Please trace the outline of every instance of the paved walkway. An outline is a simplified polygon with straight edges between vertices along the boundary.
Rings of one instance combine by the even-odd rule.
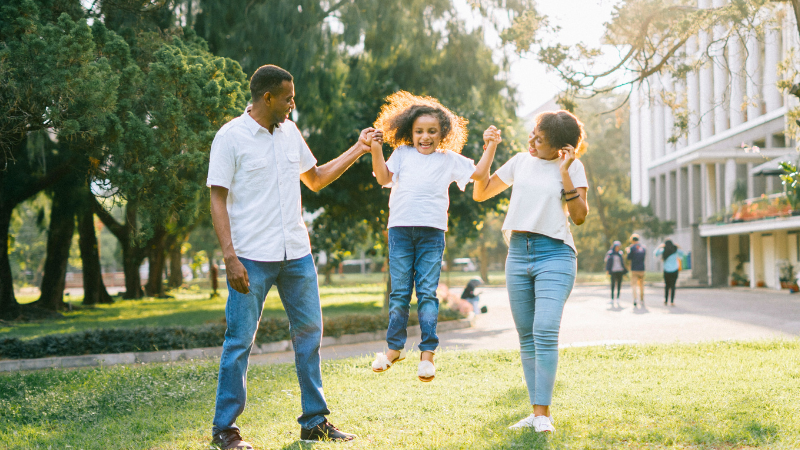
[[[633,308],[629,287],[624,287],[619,306],[611,306],[608,286],[576,286],[565,307],[560,336],[560,346],[580,346],[610,343],[696,342],[715,340],[749,340],[781,337],[790,338],[800,337],[800,294],[790,295],[787,291],[741,288],[711,289],[677,289],[675,307],[666,307],[663,303],[663,288],[650,287],[646,288],[646,308]],[[503,288],[482,288],[481,304],[488,306],[488,313],[476,317],[476,327],[440,333],[441,349],[477,350],[482,349],[519,349],[518,340],[508,304],[507,291]],[[376,342],[327,347],[322,349],[324,360],[371,354],[384,348],[385,342]],[[292,351],[275,354],[251,356],[252,363],[294,362]]]

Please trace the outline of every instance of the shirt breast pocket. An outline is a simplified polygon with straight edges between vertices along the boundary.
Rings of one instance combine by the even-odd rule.
[[[255,191],[263,190],[266,186],[266,182],[268,162],[266,158],[251,160],[244,163],[242,168],[244,172],[243,183],[248,190]]]

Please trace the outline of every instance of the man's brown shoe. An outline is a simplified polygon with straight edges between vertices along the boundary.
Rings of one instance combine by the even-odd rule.
[[[252,445],[242,439],[238,430],[234,429],[230,429],[219,432],[214,436],[211,445],[221,450],[253,450]]]
[[[309,442],[324,441],[349,441],[355,439],[357,435],[345,433],[339,430],[329,422],[326,419],[326,421],[310,429],[301,428],[301,440]]]

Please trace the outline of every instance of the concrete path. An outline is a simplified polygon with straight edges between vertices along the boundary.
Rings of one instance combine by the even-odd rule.
[[[800,338],[800,294],[791,295],[787,291],[741,288],[711,289],[678,289],[674,308],[663,305],[663,288],[646,287],[646,307],[633,309],[629,286],[624,287],[619,302],[620,306],[610,304],[608,286],[576,286],[565,307],[560,336],[560,346],[581,346],[611,343],[695,342],[717,340],[747,340],[783,337],[788,338]],[[519,349],[518,338],[511,315],[506,288],[482,288],[481,304],[488,306],[488,313],[476,317],[476,327],[440,333],[441,349],[477,350],[482,349]],[[383,341],[349,345],[333,346],[321,349],[325,360],[372,354],[385,348]],[[294,361],[292,351],[273,354],[251,356],[251,362],[258,364]]]

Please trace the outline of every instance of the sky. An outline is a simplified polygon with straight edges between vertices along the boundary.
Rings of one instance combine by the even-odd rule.
[[[538,0],[537,5],[538,12],[549,17],[551,24],[561,26],[557,40],[565,44],[574,44],[581,42],[592,47],[599,47],[604,28],[604,24],[610,20],[613,7],[620,0]],[[510,74],[511,82],[517,86],[519,103],[516,115],[523,117],[556,95],[560,90],[558,75],[546,70],[544,65],[536,61],[533,55],[512,58]],[[456,4],[469,25],[480,24],[481,19],[478,14],[471,11],[465,0],[456,0]],[[491,27],[485,26],[486,43],[495,48],[500,48],[500,38]]]

